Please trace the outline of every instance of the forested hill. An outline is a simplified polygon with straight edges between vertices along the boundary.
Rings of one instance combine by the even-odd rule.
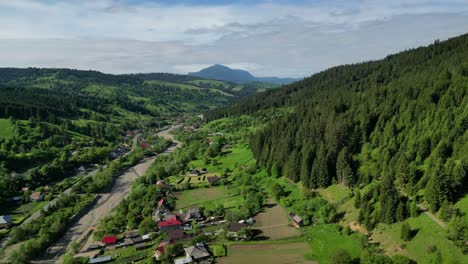
[[[210,120],[232,115],[253,114],[265,109],[291,107],[293,112],[274,121],[251,137],[250,145],[258,162],[274,175],[282,175],[294,181],[301,181],[303,185],[310,188],[325,187],[337,182],[356,187],[370,189],[362,199],[365,206],[361,206],[360,219],[370,230],[378,222],[391,223],[408,215],[408,196],[415,198],[435,212],[441,205],[454,202],[467,192],[468,142],[468,34],[442,42],[437,41],[432,45],[391,55],[382,60],[335,67],[280,89],[272,90],[252,96],[233,106],[209,111],[205,117]]]

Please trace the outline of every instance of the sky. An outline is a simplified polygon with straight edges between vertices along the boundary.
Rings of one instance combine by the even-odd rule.
[[[256,76],[305,77],[333,66],[383,58],[387,55],[463,34],[468,33],[468,0],[368,0],[289,0],[270,1],[254,0],[227,1],[201,0],[79,0],[64,1],[52,0],[0,0],[0,67],[47,67],[97,70],[108,73],[162,72],[183,73],[196,71],[213,64],[221,64],[234,68],[246,69]]]

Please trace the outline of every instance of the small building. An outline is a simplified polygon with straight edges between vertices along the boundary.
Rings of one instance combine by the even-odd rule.
[[[136,250],[140,250],[144,249],[148,247],[148,244],[145,242],[141,242],[143,243],[139,243],[134,245]]]
[[[219,177],[217,176],[210,176],[206,178],[208,179],[207,180],[210,184],[211,185],[218,185],[219,181]]]
[[[165,250],[165,246],[171,244],[170,242],[164,242],[164,241],[159,244],[159,245],[155,250],[154,257],[158,260],[160,260],[161,256],[164,254]]]
[[[206,259],[210,257],[211,255],[205,246],[204,243],[197,243],[196,245],[185,248],[184,249],[185,252],[187,257],[191,257],[195,263]]]
[[[185,238],[185,234],[183,229],[172,229],[167,231],[168,237],[172,242],[176,242]]]
[[[103,243],[106,245],[111,245],[116,244],[117,240],[117,237],[115,236],[104,236],[102,240],[102,244]]]
[[[0,229],[8,229],[12,224],[12,216],[10,215],[3,215],[1,216],[0,217]]]
[[[138,232],[135,230],[130,230],[132,231],[128,231],[124,233],[124,237],[127,238],[134,238],[139,236]]]
[[[170,189],[170,184],[168,184],[163,180],[158,180],[156,184],[157,187],[164,190]]]
[[[292,221],[293,225],[297,228],[298,228],[302,225],[302,221],[303,221],[301,217],[296,214],[291,212],[289,215]]]
[[[112,257],[110,256],[105,256],[101,257],[91,258],[89,261],[90,264],[109,263],[108,262],[112,261]]]
[[[193,207],[195,208],[190,208],[186,214],[185,214],[183,218],[185,222],[189,222],[194,220],[198,220],[202,218],[202,216],[201,211],[199,207]]]
[[[189,172],[189,176],[192,177],[198,177],[200,174],[201,173],[197,170],[193,170]]]
[[[247,226],[243,223],[233,222],[231,222],[228,227],[228,236],[231,237],[238,237],[238,233],[244,228]]]
[[[207,169],[206,168],[202,168],[200,171],[201,174],[206,174],[207,173]]]
[[[86,250],[87,251],[92,251],[97,250],[101,248],[101,245],[97,244],[92,244],[88,246]]]
[[[35,202],[40,201],[42,201],[44,198],[44,194],[41,192],[33,192],[30,196],[30,200]]]
[[[228,149],[232,148],[232,145],[230,144],[225,144],[223,147],[223,149],[227,150]]]

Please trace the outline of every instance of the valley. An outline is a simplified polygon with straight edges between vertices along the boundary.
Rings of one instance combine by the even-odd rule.
[[[468,90],[468,34],[445,41],[391,55],[381,60],[334,67],[297,82],[274,88],[268,84],[234,83],[191,76],[159,73],[115,75],[64,69],[0,69],[0,156],[1,160],[0,189],[0,212],[5,222],[0,232],[4,247],[0,252],[1,262],[10,263],[204,263],[251,263],[263,261],[270,263],[385,263],[468,263],[467,248]]]

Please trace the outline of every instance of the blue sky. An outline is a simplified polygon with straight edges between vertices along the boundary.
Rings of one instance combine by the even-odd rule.
[[[101,0],[60,1],[56,0],[0,0],[0,66],[25,67],[62,67],[98,70],[113,73],[146,72],[165,72],[186,73],[217,63],[248,70],[259,76],[303,77],[336,65],[381,58],[391,53],[432,43],[436,39],[442,40],[468,32],[468,1],[397,0],[299,1],[202,1]]]

